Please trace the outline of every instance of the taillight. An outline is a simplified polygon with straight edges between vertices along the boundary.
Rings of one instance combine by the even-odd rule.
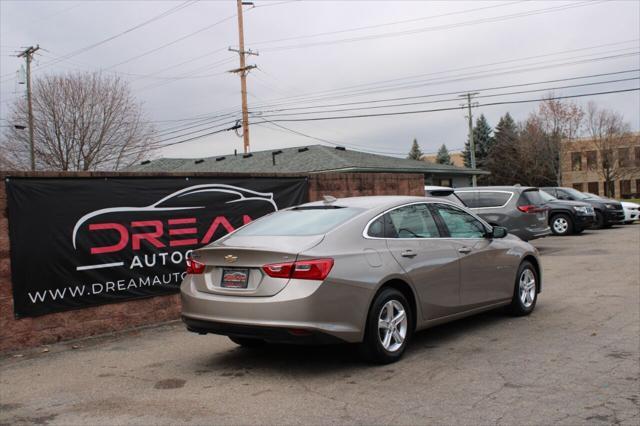
[[[262,268],[265,273],[271,277],[278,278],[290,278],[308,280],[323,280],[327,277],[333,266],[334,260],[330,258],[323,259],[316,259],[293,262],[272,264],[264,265]]]
[[[262,268],[265,273],[270,276],[276,278],[290,278],[294,264],[292,261],[288,263],[284,263],[272,264],[264,265]]]
[[[546,208],[542,208],[535,205],[525,205],[521,206],[518,206],[517,209],[525,213],[534,213],[543,212],[547,210]]]
[[[205,264],[199,262],[193,259],[187,257],[186,262],[186,273],[189,274],[201,274],[203,273],[205,268]]]

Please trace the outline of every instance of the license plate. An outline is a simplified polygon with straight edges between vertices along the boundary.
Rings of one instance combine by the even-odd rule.
[[[223,269],[222,274],[221,283],[221,287],[226,288],[232,288],[247,289],[248,283],[249,269]]]

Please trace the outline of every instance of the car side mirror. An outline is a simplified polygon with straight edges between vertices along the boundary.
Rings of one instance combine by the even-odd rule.
[[[505,228],[500,226],[496,226],[492,228],[491,237],[494,238],[503,238],[507,236],[508,232],[509,231]]]

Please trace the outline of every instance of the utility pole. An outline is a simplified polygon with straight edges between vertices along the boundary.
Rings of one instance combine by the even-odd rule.
[[[475,146],[473,133],[472,98],[478,94],[477,92],[474,92],[461,95],[459,96],[467,98],[466,106],[468,107],[468,135],[470,151],[470,156],[471,168],[476,169]],[[475,187],[477,186],[477,177],[474,173],[472,176],[472,186]]]
[[[26,62],[26,77],[27,95],[28,117],[28,125],[30,149],[30,154],[31,170],[35,172],[35,159],[34,136],[33,114],[32,103],[31,67],[31,63],[35,52],[39,50],[39,44],[35,47],[31,46],[25,49],[25,50],[16,56],[20,57],[24,57]]]
[[[240,61],[240,67],[229,72],[239,74],[241,81],[242,113],[243,141],[244,149],[244,154],[249,153],[250,149],[249,130],[249,122],[247,102],[247,95],[246,76],[251,69],[256,68],[256,65],[246,65],[245,55],[253,55],[257,56],[258,52],[252,52],[251,50],[245,51],[244,46],[243,19],[243,6],[248,5],[253,6],[253,2],[244,2],[241,0],[237,0],[237,8],[239,39],[239,49],[235,49],[229,48],[229,51],[233,51],[239,53]]]

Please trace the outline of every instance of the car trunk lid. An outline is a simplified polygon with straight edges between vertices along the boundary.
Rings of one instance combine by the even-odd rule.
[[[273,296],[283,289],[289,282],[289,278],[276,278],[268,276],[262,269],[264,265],[277,263],[292,262],[296,260],[298,253],[310,249],[322,241],[324,235],[304,236],[254,236],[246,237],[232,235],[209,246],[193,251],[192,258],[205,265],[204,273],[193,276],[193,281],[197,290],[206,293],[233,296]]]

